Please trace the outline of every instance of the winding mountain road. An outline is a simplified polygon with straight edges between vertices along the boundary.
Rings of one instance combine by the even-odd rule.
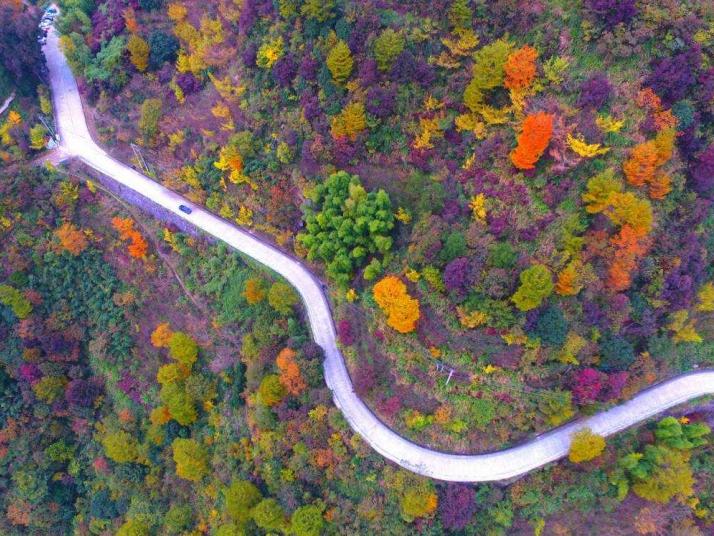
[[[524,474],[568,455],[571,434],[580,428],[589,427],[596,433],[607,436],[627,428],[671,407],[703,395],[714,393],[714,370],[685,374],[646,390],[629,401],[609,410],[564,426],[515,447],[493,453],[474,455],[455,455],[423,448],[396,434],[376,417],[356,394],[343,358],[336,344],[335,328],[326,296],[319,281],[298,261],[236,226],[216,216],[111,157],[94,142],[88,130],[76,82],[60,48],[57,34],[52,29],[43,50],[46,55],[57,124],[61,139],[61,150],[67,157],[79,159],[89,166],[156,203],[200,229],[279,273],[297,289],[304,304],[314,340],[325,351],[324,375],[335,402],[352,428],[378,453],[406,469],[425,476],[446,481],[474,482],[507,480]],[[180,203],[192,207],[192,214],[185,214],[179,210]]]

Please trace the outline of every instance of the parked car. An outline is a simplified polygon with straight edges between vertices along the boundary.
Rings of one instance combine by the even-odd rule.
[[[180,206],[179,204],[179,210],[187,214],[191,214],[192,213],[192,209],[189,207],[185,205],[181,204]]]

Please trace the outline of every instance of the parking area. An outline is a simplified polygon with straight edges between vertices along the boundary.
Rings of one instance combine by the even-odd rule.
[[[53,23],[58,13],[57,8],[50,6],[45,11],[43,15],[39,24],[39,32],[37,37],[37,41],[43,46],[46,42],[46,38],[50,27]]]

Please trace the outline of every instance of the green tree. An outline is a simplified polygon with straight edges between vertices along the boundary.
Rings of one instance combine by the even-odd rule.
[[[709,442],[705,436],[708,436],[711,430],[706,424],[700,423],[682,423],[674,417],[670,416],[659,421],[654,432],[657,442],[670,448],[681,450],[688,450],[705,445]]]
[[[259,502],[251,511],[251,516],[257,526],[267,531],[283,531],[286,527],[285,515],[282,509],[276,500],[272,498],[266,498]]]
[[[591,460],[601,455],[605,448],[606,444],[603,437],[594,433],[589,428],[585,428],[578,431],[572,435],[569,453],[569,460],[574,463],[580,463]]]
[[[22,292],[8,285],[2,284],[0,287],[0,303],[10,308],[18,319],[25,319],[32,311],[32,305]]]
[[[112,460],[118,463],[126,463],[135,461],[138,456],[138,444],[136,438],[127,432],[121,430],[109,433],[103,437],[101,442],[106,455]]]
[[[469,0],[454,0],[449,9],[448,16],[449,22],[454,29],[464,29],[471,28],[473,15],[473,11],[469,6]]]
[[[45,148],[46,144],[46,139],[47,129],[40,122],[30,129],[30,147],[35,150],[41,150]]]
[[[176,474],[181,478],[194,482],[200,481],[208,472],[208,455],[204,447],[194,439],[175,438],[172,444],[173,454],[173,459],[176,465]]]
[[[159,132],[159,121],[162,115],[163,111],[162,101],[157,98],[149,98],[142,103],[139,122],[138,125],[144,139],[144,142],[148,145],[153,145]]]
[[[156,70],[160,68],[164,62],[171,62],[175,61],[179,46],[178,40],[171,34],[157,30],[153,30],[149,36],[148,41],[150,51],[149,54],[149,69]]]
[[[335,0],[305,0],[300,11],[302,15],[309,19],[322,23],[333,17],[334,15],[333,11],[335,6]]]
[[[169,340],[169,356],[190,369],[197,359],[198,353],[198,346],[194,339],[185,333],[180,331],[174,332]]]
[[[327,65],[335,82],[340,83],[345,82],[352,72],[354,62],[348,45],[343,40],[339,40],[330,50],[327,57]]]
[[[297,235],[298,242],[307,249],[308,260],[320,259],[326,262],[328,275],[340,284],[346,285],[352,277],[355,269],[365,265],[371,258],[378,254],[384,255],[391,249],[392,243],[391,232],[394,226],[394,218],[391,202],[387,193],[382,190],[368,193],[362,186],[358,177],[342,172],[332,174],[324,183],[317,186],[312,197],[312,204],[304,208],[305,231]]]
[[[259,401],[266,406],[274,406],[282,400],[286,393],[285,387],[282,384],[278,375],[271,374],[265,376],[261,382],[258,391]]]
[[[400,500],[400,510],[402,518],[407,522],[411,522],[416,519],[426,517],[432,515],[436,509],[438,502],[438,498],[431,483],[424,481],[417,485],[409,486],[403,493]]]
[[[116,532],[116,536],[150,536],[150,524],[145,520],[139,517],[127,519],[125,522]]]
[[[374,51],[375,57],[378,67],[381,71],[388,71],[391,67],[392,63],[403,50],[405,45],[405,40],[402,34],[388,27],[374,40]]]
[[[174,504],[169,509],[164,517],[164,528],[169,535],[177,535],[190,527],[193,522],[193,511],[189,505],[184,505]]]
[[[659,503],[667,503],[676,496],[683,498],[691,497],[693,491],[694,479],[692,469],[685,459],[682,453],[663,447],[659,448],[648,444],[645,449],[644,463],[649,463],[653,466],[645,478],[636,478],[632,486],[633,491],[642,498]]]
[[[196,421],[198,415],[193,401],[186,391],[185,386],[182,382],[171,382],[163,385],[160,392],[160,398],[163,404],[165,404],[172,418],[182,426],[187,426]]]
[[[299,297],[290,285],[282,281],[277,281],[271,285],[268,295],[268,304],[279,313],[285,315],[289,314],[292,310],[293,306],[298,303]]]
[[[233,480],[229,488],[224,491],[226,510],[233,520],[242,525],[250,519],[250,512],[253,507],[261,501],[262,495],[256,486],[251,482],[244,480]]]
[[[124,51],[126,47],[126,39],[122,36],[113,36],[109,42],[104,44],[91,63],[87,65],[84,71],[84,75],[88,82],[92,82],[96,81],[107,82],[112,81],[112,85],[117,85],[121,87],[126,79],[126,74],[122,70],[122,60]]]
[[[322,508],[316,505],[305,505],[295,510],[291,517],[291,532],[296,536],[320,536],[324,525],[324,520],[322,514]]]
[[[545,266],[541,264],[536,264],[521,272],[519,277],[521,285],[511,299],[518,309],[525,312],[535,308],[539,306],[543,300],[551,294],[554,286],[550,270]]]

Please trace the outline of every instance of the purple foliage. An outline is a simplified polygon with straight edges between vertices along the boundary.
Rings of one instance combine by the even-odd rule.
[[[287,54],[278,60],[273,67],[272,72],[274,78],[280,87],[288,87],[291,83],[297,73],[298,67],[292,54]]]
[[[691,185],[695,192],[706,199],[714,199],[714,142],[709,147],[698,156],[695,163],[690,169]]]
[[[394,86],[386,88],[374,85],[368,89],[366,99],[366,108],[367,112],[381,119],[388,117],[393,113],[396,105],[396,90]]]
[[[65,398],[67,402],[73,405],[84,407],[91,407],[94,403],[95,399],[100,395],[101,391],[100,387],[96,383],[80,379],[71,380],[66,386],[65,391]]]
[[[369,58],[359,63],[358,76],[363,87],[368,87],[374,84],[379,79],[379,73],[375,59]]]
[[[184,94],[188,95],[196,92],[201,89],[201,82],[191,73],[181,73],[176,76],[176,81],[177,85],[181,88]]]
[[[466,527],[471,521],[476,509],[476,495],[473,488],[464,484],[449,483],[444,489],[439,504],[439,513],[443,527],[449,530],[460,530]]]
[[[255,2],[254,0],[247,0],[242,3],[238,24],[240,33],[246,35],[252,28],[256,20],[257,16]],[[254,64],[254,60],[251,64]]]
[[[306,120],[311,121],[318,118],[322,113],[319,103],[318,97],[312,93],[306,92],[301,96],[300,103],[303,109],[303,113]]]
[[[465,257],[458,257],[447,264],[444,271],[443,278],[446,289],[452,292],[461,293],[468,284],[470,283],[468,275],[469,267],[469,260]]]
[[[666,57],[654,62],[651,73],[646,82],[662,99],[664,104],[670,105],[688,95],[691,88],[697,81],[697,71],[702,61],[700,45],[694,45],[688,50],[670,57]]]
[[[714,99],[714,67],[711,67],[699,75],[697,88],[698,100],[703,106],[709,106]]]
[[[506,215],[498,215],[489,218],[489,228],[490,232],[494,234],[498,239],[507,231],[508,227],[508,219]]]
[[[141,400],[138,383],[129,373],[125,373],[122,378],[122,379],[117,382],[117,387],[123,391],[128,396],[137,403]]]
[[[354,335],[352,329],[351,323],[347,319],[343,319],[338,322],[337,326],[337,330],[339,341],[342,345],[346,346],[350,346],[355,343]]]
[[[355,22],[349,37],[348,44],[350,49],[354,55],[360,54],[365,51],[370,33],[378,30],[380,26],[380,21],[374,9],[369,9],[366,5],[361,11],[361,16]]]
[[[338,168],[345,168],[349,166],[351,162],[356,156],[358,152],[357,147],[357,143],[350,140],[344,137],[334,140],[332,153],[335,163]]]
[[[627,24],[631,19],[637,15],[638,11],[636,7],[636,0],[588,0],[588,5],[591,11],[609,28],[613,27],[621,23]]]
[[[601,328],[605,328],[607,324],[605,313],[601,307],[594,301],[588,300],[583,300],[583,313],[587,323],[593,326]]]
[[[355,391],[359,396],[365,396],[375,387],[377,376],[374,366],[370,362],[363,361],[361,364],[356,370],[354,374],[353,383]]]
[[[257,45],[251,41],[245,48],[243,52],[241,57],[244,64],[248,67],[256,67],[257,49]]]
[[[415,82],[424,88],[428,88],[433,82],[436,76],[433,67],[424,61],[415,57],[409,50],[404,50],[394,61],[391,71],[391,79],[395,80],[401,83]]]
[[[318,175],[320,168],[320,166],[312,152],[309,143],[303,143],[301,150],[300,169],[303,174],[309,177],[313,177]]]
[[[599,109],[605,104],[610,97],[612,92],[612,86],[605,74],[601,73],[596,73],[582,83],[579,90],[580,92],[577,103],[578,107],[585,109],[589,108],[594,109]]]
[[[312,54],[308,53],[303,56],[299,69],[298,74],[303,78],[308,81],[315,81],[317,78],[317,71],[319,64]]]

